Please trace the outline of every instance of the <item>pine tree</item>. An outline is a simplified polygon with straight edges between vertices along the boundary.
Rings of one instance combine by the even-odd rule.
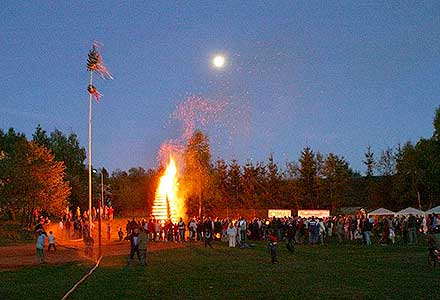
[[[304,201],[304,205],[309,208],[316,208],[316,191],[317,183],[316,185],[317,169],[315,155],[312,150],[308,146],[302,152],[299,160],[300,166],[299,170],[300,174],[300,186],[302,197]]]
[[[370,146],[368,146],[366,151],[364,155],[365,159],[364,158],[363,162],[366,167],[366,177],[367,201],[368,205],[372,205],[372,197],[375,185],[373,176],[374,176],[375,163],[374,154],[372,151]]]
[[[207,192],[210,183],[212,170],[211,163],[211,156],[208,137],[203,134],[200,130],[196,130],[193,135],[189,140],[184,155],[184,163],[185,161],[184,175],[186,182],[191,183],[191,187],[190,194],[196,195],[198,202],[198,210],[199,216],[201,216],[203,207],[204,193]]]

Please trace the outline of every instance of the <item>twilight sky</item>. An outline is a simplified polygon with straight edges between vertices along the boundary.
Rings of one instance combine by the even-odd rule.
[[[141,166],[145,168],[157,167],[157,154],[162,143],[170,139],[180,140],[186,124],[195,125],[209,135],[213,158],[236,159],[242,164],[247,159],[266,161],[270,151],[281,166],[287,161],[298,160],[301,150],[308,145],[315,151],[344,155],[354,170],[365,171],[362,161],[366,147],[370,144],[377,157],[384,148],[432,135],[434,111],[440,104],[440,1],[408,2],[340,1],[336,3],[309,1],[129,1],[64,1],[21,1],[3,0],[0,12],[0,129],[12,127],[30,137],[39,123],[48,133],[57,128],[66,134],[77,133],[82,146],[87,147],[88,104],[86,58],[92,43],[95,39],[103,44],[102,55],[115,80],[96,79],[95,84],[104,96],[100,103],[93,103],[93,165],[111,170]],[[223,53],[227,60],[226,67],[220,71],[212,67],[211,60],[215,53]],[[185,123],[172,116],[183,116]],[[192,108],[200,109],[196,114],[191,113]]]

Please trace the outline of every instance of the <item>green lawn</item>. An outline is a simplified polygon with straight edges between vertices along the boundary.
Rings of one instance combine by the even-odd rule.
[[[279,244],[279,264],[272,265],[264,243],[259,243],[255,249],[228,249],[224,243],[214,243],[215,249],[205,249],[201,247],[167,250],[150,253],[148,266],[126,266],[126,257],[112,257],[104,258],[100,266],[91,277],[74,292],[69,299],[302,299],[440,299],[440,270],[431,270],[427,263],[427,253],[426,246],[409,247],[403,246],[373,246],[369,248],[357,245],[297,246],[294,254],[288,253],[283,244]],[[72,287],[91,266],[72,263],[60,266],[47,265],[34,268],[27,268],[16,271],[0,272],[0,299],[61,299],[64,293]]]

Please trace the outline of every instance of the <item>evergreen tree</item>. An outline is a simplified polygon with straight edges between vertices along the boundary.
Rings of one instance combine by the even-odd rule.
[[[274,163],[273,154],[271,153],[268,158],[267,171],[267,193],[268,199],[270,199],[272,203],[271,204],[275,207],[283,207],[282,194],[282,177],[275,162]]]
[[[397,171],[395,179],[394,196],[399,207],[413,206],[417,207],[421,207],[420,199],[421,177],[422,171],[418,168],[416,148],[408,141],[399,152],[399,159],[397,160],[396,169]],[[412,202],[417,198],[417,203]]]
[[[394,177],[393,177],[396,173],[396,161],[393,149],[388,147],[386,150],[382,151],[378,162],[377,163],[376,168],[380,176],[380,189],[381,193],[380,195],[380,199],[378,203],[381,206],[394,207],[396,203],[392,196],[393,194],[393,187]]]
[[[374,154],[372,151],[370,145],[369,147],[368,145],[367,150],[364,155],[365,159],[363,161],[366,167],[366,174],[367,178],[374,176],[375,162],[374,158]]]
[[[312,208],[316,208],[316,191],[317,183],[316,185],[317,172],[317,168],[316,164],[315,155],[312,150],[308,146],[301,152],[301,156],[299,160],[300,166],[299,170],[300,176],[300,186],[303,203],[304,207]]]
[[[302,208],[301,200],[300,179],[299,165],[293,161],[287,163],[287,169],[285,173],[285,177],[284,179],[286,183],[285,192],[286,190],[286,197],[289,202],[287,203],[292,207],[298,209]]]
[[[213,199],[213,203],[215,203],[215,207],[220,208],[224,208],[229,209],[230,201],[229,197],[227,180],[228,174],[228,167],[226,163],[223,159],[218,159],[215,164],[212,171],[211,195]]]
[[[317,152],[315,156],[316,168],[316,174],[315,178],[316,188],[316,202],[315,207],[319,209],[322,205],[326,196],[326,188],[323,177],[324,177],[325,161],[323,154],[319,152]]]
[[[328,191],[329,203],[332,211],[334,211],[343,204],[346,203],[346,198],[348,194],[350,187],[350,179],[353,172],[352,172],[344,158],[330,153],[327,157],[325,161],[324,167],[323,174],[325,178],[325,186]]]
[[[244,166],[241,178],[241,182],[243,199],[243,203],[245,207],[250,208],[265,208],[271,203],[271,199],[268,194],[267,181],[267,171],[265,165],[258,161],[255,165],[250,161],[248,160]]]
[[[193,135],[189,140],[184,155],[185,166],[184,173],[185,182],[190,183],[189,188],[189,198],[193,198],[195,194],[198,201],[198,213],[201,217],[203,207],[204,193],[207,192],[210,182],[211,176],[211,156],[208,137],[199,130],[196,130]]]
[[[227,181],[229,188],[228,187],[231,206],[234,207],[243,207],[243,190],[242,181],[243,183],[242,177],[243,175],[240,166],[236,160],[232,160],[229,165],[228,172],[228,181]]]
[[[366,167],[366,187],[367,201],[368,205],[372,205],[372,196],[375,189],[374,173],[375,165],[374,153],[372,151],[370,146],[368,146],[366,151],[364,155],[365,158],[364,158],[363,162]]]

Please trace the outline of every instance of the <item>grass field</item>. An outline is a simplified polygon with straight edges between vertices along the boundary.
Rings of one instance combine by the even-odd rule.
[[[433,270],[428,266],[426,246],[375,246],[369,247],[354,245],[296,246],[295,253],[289,254],[283,244],[278,244],[279,264],[272,265],[264,243],[258,243],[254,249],[228,249],[224,243],[216,242],[213,249],[204,249],[200,244],[193,247],[159,251],[149,254],[149,266],[127,266],[127,258],[123,256],[104,257],[99,268],[68,299],[302,299],[440,299],[440,270]],[[50,265],[0,272],[0,299],[60,299],[92,266],[85,263],[70,263],[63,265]]]

